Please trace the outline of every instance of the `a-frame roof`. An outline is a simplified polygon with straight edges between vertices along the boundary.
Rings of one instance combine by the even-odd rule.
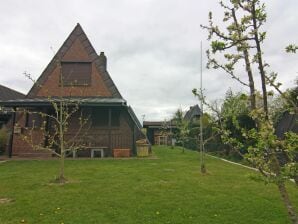
[[[87,36],[83,30],[79,23],[78,23],[60,48],[56,54],[42,73],[27,95],[26,98],[34,98],[39,90],[43,85],[46,81],[48,77],[53,71],[57,65],[57,61],[60,61],[70,48],[75,41],[79,39],[83,46],[85,50],[88,54],[94,64],[95,64],[96,68],[101,75],[104,83],[111,93],[113,98],[122,98],[121,95],[106,69],[106,57],[102,51],[99,57],[95,50],[91,44]]]

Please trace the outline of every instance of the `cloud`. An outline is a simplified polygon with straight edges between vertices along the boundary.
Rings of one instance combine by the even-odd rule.
[[[0,38],[0,83],[25,93],[30,89],[31,83],[21,75],[25,70],[37,78],[51,59],[53,55],[51,48],[58,50],[77,22],[81,24],[86,33],[97,52],[104,51],[108,58],[108,70],[123,96],[134,109],[140,119],[144,113],[147,120],[158,120],[169,119],[177,108],[187,109],[191,105],[198,103],[197,99],[192,95],[191,90],[199,86],[200,62],[200,41],[203,41],[204,52],[208,48],[207,33],[200,28],[200,24],[206,24],[208,20],[208,11],[212,10],[214,15],[219,22],[222,12],[216,1],[201,2],[194,0],[187,1],[183,0],[128,0],[118,1],[114,0],[88,1],[77,0],[73,1],[39,1],[29,0],[25,3],[17,0],[2,2],[0,10],[0,27],[2,31]],[[298,31],[296,27],[298,5],[295,0],[266,2],[268,14],[268,20],[265,27],[268,38],[263,46],[266,60],[271,66],[272,70],[278,72],[285,88],[292,86],[298,71],[297,56],[284,53],[284,49],[287,44],[297,42]],[[223,97],[227,89],[231,87],[235,90],[247,90],[219,70],[209,70],[203,69],[203,81],[207,97],[212,100]]]

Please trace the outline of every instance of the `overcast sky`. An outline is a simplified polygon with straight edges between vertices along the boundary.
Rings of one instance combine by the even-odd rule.
[[[37,78],[49,62],[53,56],[53,50],[57,51],[76,24],[80,23],[97,52],[104,51],[108,59],[108,71],[123,96],[133,108],[140,119],[145,115],[145,120],[160,120],[169,119],[177,108],[187,109],[191,105],[198,103],[191,91],[194,87],[199,87],[200,61],[200,41],[203,41],[203,47],[204,51],[208,48],[207,33],[200,28],[200,24],[206,24],[209,10],[213,11],[215,17],[221,18],[222,12],[218,5],[218,1],[178,0],[110,0],[79,1],[73,0],[68,1],[56,0],[46,1],[34,0],[11,0],[1,1],[0,8],[0,84],[10,87],[26,94],[33,84],[23,76],[23,72],[27,71]],[[271,65],[271,69],[279,73],[279,80],[284,83],[284,88],[293,86],[298,70],[297,55],[289,55],[284,52],[285,45],[298,42],[297,16],[298,8],[297,0],[270,0],[264,1],[267,5],[268,19],[266,26],[267,38],[264,48],[266,61]],[[212,100],[223,97],[228,88],[247,91],[220,71],[203,69],[203,83],[208,98]],[[204,57],[203,64],[207,63]]]

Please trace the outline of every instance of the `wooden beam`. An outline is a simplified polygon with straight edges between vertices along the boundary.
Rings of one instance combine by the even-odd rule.
[[[14,131],[16,116],[16,109],[14,106],[13,110],[12,119],[12,130],[9,142],[8,153],[8,157],[10,158],[12,157],[13,147],[13,143]]]
[[[108,117],[108,134],[109,148],[112,154],[112,148],[111,133],[111,118],[112,120],[111,116],[112,116],[111,108],[109,108],[108,113],[109,114]]]
[[[133,140],[132,148],[133,154],[136,155],[136,127],[137,126],[133,125],[133,135],[132,138],[133,136],[132,142]]]
[[[50,120],[49,116],[46,116],[45,132],[46,133],[48,133],[49,132]],[[49,144],[49,137],[50,136],[46,135],[44,141],[44,147],[48,146]],[[50,110],[47,110],[46,113],[49,114],[50,112]]]

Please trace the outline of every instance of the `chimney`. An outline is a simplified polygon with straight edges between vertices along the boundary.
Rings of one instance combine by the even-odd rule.
[[[104,70],[107,70],[107,59],[104,53],[105,52],[100,52],[99,58],[100,66],[104,68]]]

